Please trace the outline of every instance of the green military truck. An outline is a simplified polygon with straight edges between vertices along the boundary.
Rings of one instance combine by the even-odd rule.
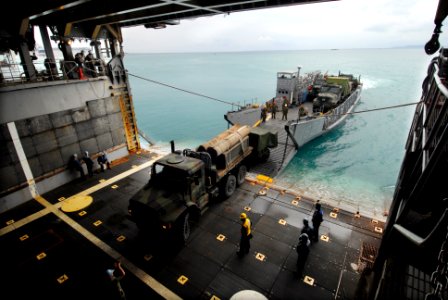
[[[234,192],[237,186],[243,183],[249,166],[254,163],[269,159],[269,148],[277,147],[277,134],[260,128],[252,128],[248,126],[235,125],[208,142],[198,147],[196,151],[186,149],[181,152],[175,150],[172,144],[172,152],[156,161],[152,166],[150,181],[129,200],[129,217],[137,224],[138,228],[146,233],[157,236],[172,235],[186,241],[190,234],[190,219],[197,219],[205,212],[211,199],[216,198],[224,199],[230,197]]]

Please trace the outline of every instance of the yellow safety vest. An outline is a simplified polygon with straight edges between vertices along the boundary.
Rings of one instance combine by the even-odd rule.
[[[243,227],[246,228],[247,235],[249,236],[251,233],[251,223],[249,219],[250,218],[246,218],[243,224]]]

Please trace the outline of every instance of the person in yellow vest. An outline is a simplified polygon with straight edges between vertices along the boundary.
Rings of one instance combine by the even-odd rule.
[[[238,256],[242,257],[244,255],[249,253],[250,245],[250,239],[252,238],[251,227],[251,222],[249,218],[247,217],[246,213],[241,213],[240,217],[241,223],[241,229],[240,248],[238,252],[237,251]]]

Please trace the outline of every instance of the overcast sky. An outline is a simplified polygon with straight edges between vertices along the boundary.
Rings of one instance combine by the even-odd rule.
[[[381,48],[423,45],[429,40],[434,28],[434,18],[439,0],[343,0],[334,2],[292,6],[235,13],[181,21],[180,25],[170,26],[164,29],[147,29],[142,26],[123,29],[125,52],[204,52],[275,50],[372,48]],[[442,33],[441,44],[446,40],[447,34]]]

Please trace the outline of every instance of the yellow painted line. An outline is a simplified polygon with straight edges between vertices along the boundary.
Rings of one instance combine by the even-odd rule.
[[[96,185],[89,188],[77,194],[72,196],[72,197],[81,196],[85,196],[90,195],[110,185],[131,175],[139,171],[151,166],[160,156],[155,156],[157,157],[153,159],[140,165],[136,168],[132,168],[109,179]],[[58,203],[54,206],[59,209],[62,204]]]
[[[0,236],[4,235],[33,221],[47,214],[52,213],[82,235],[87,239],[114,259],[119,259],[129,272],[133,273],[135,276],[165,299],[182,300],[179,296],[167,288],[154,278],[141,269],[136,266],[130,261],[108,245],[87,230],[65,214],[59,210],[63,202],[60,202],[53,205],[41,196],[36,195],[34,199],[45,207],[45,208],[37,212],[10,225],[0,229]],[[155,158],[137,167],[124,172],[77,194],[78,195],[89,195],[105,187],[152,165],[161,155],[157,155]],[[64,281],[69,278],[65,274],[58,278]]]
[[[16,222],[12,219],[8,221],[7,220],[6,225],[10,225]]]

